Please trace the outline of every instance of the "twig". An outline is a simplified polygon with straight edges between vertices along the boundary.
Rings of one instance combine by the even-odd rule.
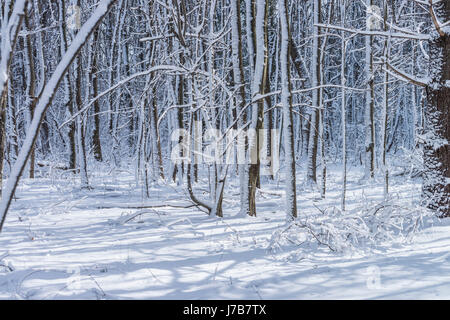
[[[96,280],[90,273],[89,275],[90,277],[98,287],[101,291],[104,298],[105,296],[106,298],[106,294],[102,288]]]
[[[185,209],[193,207],[197,207],[197,205],[195,204],[184,206],[172,205],[166,204],[164,205],[142,206],[128,206],[124,207],[112,206],[99,206],[95,208],[98,209],[116,209],[114,208],[121,209],[147,209],[162,208],[166,207],[177,208],[183,208]]]

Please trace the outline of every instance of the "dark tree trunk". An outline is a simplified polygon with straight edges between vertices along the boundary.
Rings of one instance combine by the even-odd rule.
[[[158,127],[158,111],[156,103],[157,96],[155,87],[153,87],[153,94],[151,108],[151,113],[150,117],[152,134],[152,139],[154,139],[157,141],[152,146],[156,146],[156,150],[152,150],[153,154],[153,157],[156,157],[156,163],[155,163],[158,168],[157,170],[161,179],[164,179],[164,171],[162,155],[161,146]]]
[[[257,108],[257,120],[251,119],[256,122],[252,129],[255,129],[256,139],[256,161],[252,160],[249,169],[249,210],[248,214],[251,216],[256,216],[256,189],[260,187],[260,153],[262,145],[259,132],[263,128],[264,106],[264,100],[260,100],[252,107]],[[264,27],[263,31],[264,35],[264,48],[265,52],[264,63],[264,68],[259,90],[260,95],[265,93],[267,68],[268,61],[267,50],[267,30],[268,8],[268,1],[265,1],[264,16],[263,23]],[[256,51],[256,55],[258,55],[261,48],[255,45]],[[249,151],[250,153],[255,151]]]
[[[7,107],[6,99],[6,95],[1,99],[0,100],[0,196],[2,195],[2,191],[3,171],[3,165],[5,152],[6,128],[6,105]]]
[[[25,59],[28,59],[29,73],[28,75],[23,74],[24,78],[28,77],[27,82],[27,93],[28,97],[27,101],[30,115],[29,121],[33,120],[32,119],[36,102],[35,94],[36,80],[35,68],[34,59],[32,51],[32,46],[31,35],[26,35],[25,40],[24,47],[26,47],[26,54]],[[31,152],[30,159],[29,178],[34,178],[35,151],[34,146]],[[26,12],[25,17],[25,26],[27,31],[31,30],[30,26],[30,22],[28,16],[28,12]],[[26,69],[24,67],[24,74]]]
[[[179,76],[178,89],[178,93],[177,91],[178,97],[178,103],[180,106],[184,104],[184,78],[181,74],[181,76]],[[183,112],[181,108],[179,108],[178,107],[176,116],[177,121],[178,129],[183,129]],[[175,183],[178,170],[181,170],[181,175],[185,174],[184,173],[184,162],[180,162],[179,167],[176,164],[173,173],[172,179]],[[179,146],[183,143],[183,137],[181,134],[178,141]],[[180,150],[180,157],[183,157],[184,155],[182,150]],[[184,60],[181,55],[181,61],[184,62]]]
[[[69,169],[74,170],[71,172],[76,173],[76,156],[75,133],[75,125],[74,121],[71,121],[68,126],[68,132],[69,146],[68,150],[69,154]],[[73,104],[73,94],[71,82],[70,72],[67,72],[64,78],[64,84],[66,97],[65,106],[69,111],[70,116],[74,115]],[[68,46],[68,39],[67,41],[68,33],[65,23],[60,27],[62,44],[60,47],[60,53],[61,57],[64,56]],[[65,0],[62,0],[59,8],[61,17],[66,15],[66,7]]]
[[[99,101],[98,99],[94,101],[94,122],[93,139],[93,153],[96,160],[102,162],[102,153],[100,137],[100,118],[99,114],[100,110]],[[98,74],[97,76],[98,71],[97,60],[98,50],[94,50],[94,53],[92,62],[91,75],[93,90],[93,95],[95,98],[98,94]],[[98,40],[98,30],[96,30],[93,35],[92,45],[95,46]]]
[[[430,67],[431,83],[427,88],[427,95],[428,103],[426,109],[426,138],[424,149],[425,175],[423,189],[423,196],[429,208],[436,210],[439,216],[446,217],[450,217],[450,149],[449,145],[450,135],[450,112],[449,108],[450,100],[450,88],[448,84],[450,80],[450,35],[443,32],[438,37],[430,41]],[[440,21],[448,21],[450,18],[450,1],[443,1],[433,6],[436,14]]]

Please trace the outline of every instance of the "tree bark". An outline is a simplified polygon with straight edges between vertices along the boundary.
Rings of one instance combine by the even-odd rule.
[[[248,211],[250,216],[256,216],[256,189],[258,184],[260,163],[260,146],[259,131],[262,127],[264,101],[260,99],[252,104],[252,114],[251,133],[249,136],[249,157],[250,161],[249,172],[249,181],[248,185],[249,191],[249,207]],[[266,36],[267,12],[268,0],[257,0],[257,11],[255,21],[256,49],[256,53],[255,68],[253,73],[252,90],[252,99],[259,94],[264,94],[265,85],[264,84],[267,60]]]
[[[450,138],[450,112],[449,108],[450,94],[450,88],[448,84],[450,81],[450,34],[444,33],[442,34],[436,34],[433,40],[429,42],[430,48],[430,67],[431,83],[426,89],[428,103],[426,107],[425,140],[424,151],[425,173],[423,188],[423,195],[428,207],[434,210],[442,217],[450,217],[450,148],[449,144]],[[433,6],[437,17],[442,21],[450,21],[450,2],[446,1],[442,1]]]
[[[281,97],[281,101],[283,112],[283,123],[285,158],[285,181],[286,205],[285,209],[288,221],[292,220],[297,217],[296,180],[295,154],[294,149],[293,123],[292,108],[292,98],[290,78],[289,44],[290,40],[289,19],[287,3],[287,0],[278,0],[278,6],[280,13],[281,39],[280,61],[281,71],[281,84],[282,90]]]
[[[93,153],[96,160],[101,162],[103,160],[102,155],[102,151],[100,137],[100,114],[99,116],[100,108],[99,101],[98,99],[94,101],[94,127],[92,139],[93,147]],[[93,97],[96,97],[98,94],[98,57],[99,52],[96,48],[93,53],[92,63],[91,70],[91,75],[93,91]],[[98,39],[98,30],[96,30],[93,35],[92,46],[96,46]]]

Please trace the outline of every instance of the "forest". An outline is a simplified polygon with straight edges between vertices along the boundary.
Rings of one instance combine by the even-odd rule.
[[[0,0],[0,299],[203,299],[440,298],[450,298],[450,237],[450,0]]]

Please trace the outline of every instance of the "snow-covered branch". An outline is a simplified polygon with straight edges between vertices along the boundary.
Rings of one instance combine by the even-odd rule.
[[[91,16],[83,25],[76,35],[67,51],[60,61],[50,79],[44,87],[38,100],[31,124],[28,129],[26,138],[20,151],[17,159],[12,169],[4,190],[2,196],[0,203],[0,233],[1,231],[14,193],[36,139],[43,118],[47,109],[51,103],[61,80],[71,64],[85,43],[116,0],[102,0],[97,7]]]
[[[417,34],[398,32],[379,31],[375,30],[363,30],[353,29],[334,25],[318,24],[316,26],[324,28],[331,29],[362,35],[375,36],[388,37],[405,39],[420,40],[430,40],[430,36],[426,34],[422,34],[416,33]]]

